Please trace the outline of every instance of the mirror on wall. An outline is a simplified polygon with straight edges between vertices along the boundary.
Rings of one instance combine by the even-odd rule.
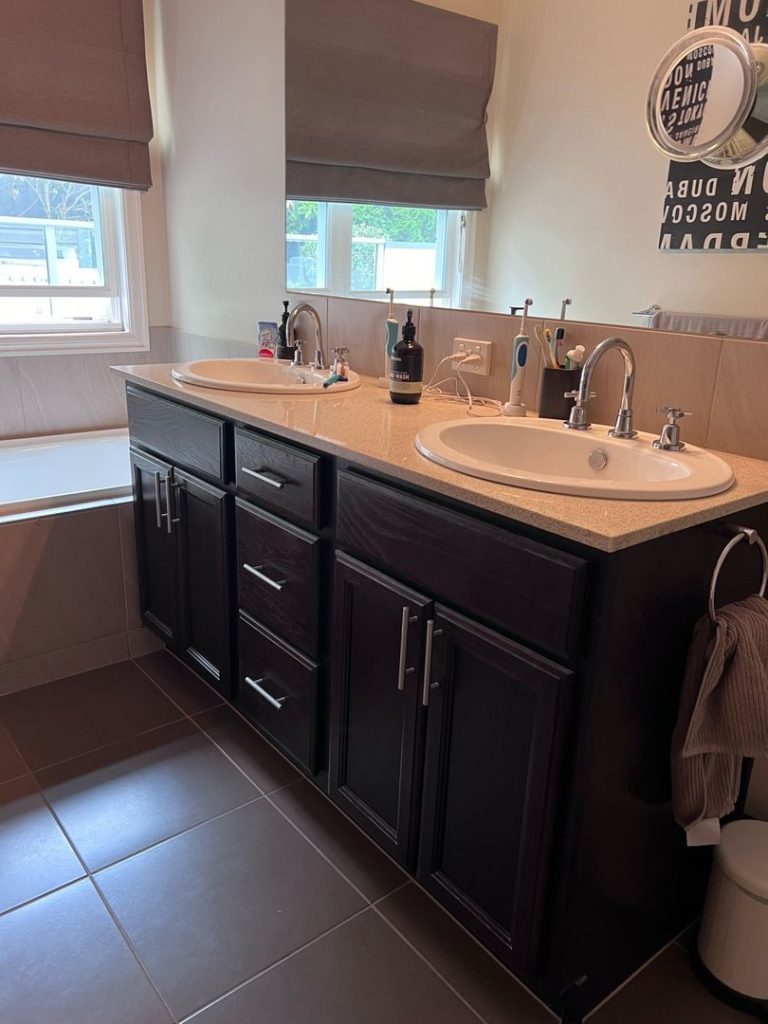
[[[671,160],[685,162],[698,160],[715,169],[742,169],[768,154],[768,45],[751,46],[740,34],[731,29],[706,27],[689,33],[674,45],[662,59],[651,83],[647,110],[648,128],[652,139],[661,152]]]
[[[304,194],[287,199],[286,276],[288,289],[386,302],[389,288],[401,302],[504,313],[533,296],[532,316],[559,320],[563,309],[572,320],[768,340],[768,155],[768,0],[647,0],[640,9],[618,11],[613,0],[396,0],[401,21],[412,8],[443,10],[495,28],[494,46],[472,50],[475,65],[488,56],[492,83],[486,129],[489,160],[485,207],[359,199],[352,174],[349,195]],[[380,66],[337,43],[336,73],[355,85],[356,111],[375,108],[377,83],[391,86],[397,64]],[[412,72],[413,118],[406,109],[404,146],[422,154],[417,92],[420,68]],[[475,173],[456,166],[456,155],[446,147],[446,174]],[[326,136],[339,134],[333,125],[313,137],[314,152],[322,152]],[[430,39],[408,37],[412,54],[430,50]],[[341,0],[348,39],[356,5]],[[291,88],[286,97],[287,134],[292,136]],[[362,48],[373,46],[363,26],[358,34]],[[311,168],[302,181],[311,192]],[[467,31],[467,46],[480,46]]]

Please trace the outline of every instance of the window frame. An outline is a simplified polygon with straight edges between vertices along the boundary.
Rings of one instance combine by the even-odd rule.
[[[87,327],[82,323],[52,326],[47,324],[0,324],[0,356],[16,357],[67,354],[102,354],[116,352],[141,352],[150,350],[149,326],[143,243],[143,231],[140,194],[136,190],[113,189],[110,203],[99,202],[99,219],[103,242],[104,284],[100,286],[0,285],[0,297],[33,297],[54,298],[101,297],[111,300],[119,320],[113,324],[95,323]]]
[[[323,204],[327,210],[325,245],[321,245],[322,237],[318,237],[318,260],[326,273],[326,285],[319,288],[306,287],[287,289],[301,294],[338,297],[374,301],[381,301],[387,294],[385,290],[353,290],[351,286],[351,270],[353,235],[353,203],[328,202]],[[405,291],[398,290],[395,297],[398,302],[424,306],[438,304],[444,308],[459,307],[467,285],[464,272],[467,256],[474,243],[475,217],[471,211],[440,210],[445,216],[446,227],[442,237],[438,239],[438,248],[444,248],[444,274],[443,287],[434,291],[421,289]]]

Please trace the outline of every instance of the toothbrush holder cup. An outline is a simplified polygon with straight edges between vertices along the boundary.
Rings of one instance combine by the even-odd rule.
[[[577,390],[580,384],[582,368],[568,369],[544,367],[542,372],[538,408],[538,414],[540,418],[567,420],[574,403],[573,399],[565,398],[565,392]]]

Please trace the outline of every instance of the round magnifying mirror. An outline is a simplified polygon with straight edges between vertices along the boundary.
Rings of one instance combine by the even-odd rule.
[[[648,98],[647,117],[650,135],[657,147],[672,160],[685,162],[700,160],[714,167],[735,169],[757,160],[768,152],[768,47],[751,45],[736,31],[720,27],[707,27],[690,32],[667,52],[654,75]]]

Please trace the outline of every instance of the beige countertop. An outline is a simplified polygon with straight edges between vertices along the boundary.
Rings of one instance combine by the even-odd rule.
[[[282,397],[214,390],[178,383],[171,377],[171,365],[134,365],[114,368],[127,380],[211,413],[252,425],[448,497],[602,551],[611,552],[768,502],[768,463],[735,455],[723,455],[736,474],[736,483],[728,492],[708,498],[676,501],[628,501],[580,497],[540,492],[476,479],[434,464],[418,453],[413,442],[418,430],[435,422],[460,418],[465,409],[457,404],[426,398],[417,406],[398,406],[391,403],[386,392],[365,377],[359,390],[338,395]]]

